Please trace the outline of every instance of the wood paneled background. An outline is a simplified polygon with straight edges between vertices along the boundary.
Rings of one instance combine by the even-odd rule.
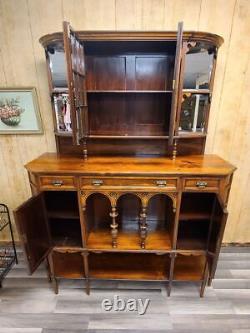
[[[223,36],[225,41],[219,52],[209,128],[209,132],[206,149],[206,153],[216,153],[237,166],[238,170],[235,174],[229,204],[229,218],[224,238],[224,242],[250,242],[250,113],[249,109],[250,99],[250,69],[249,65],[250,45],[250,0],[244,0],[0,0],[0,86],[4,87],[25,86],[33,86],[37,88],[44,129],[44,135],[0,135],[0,202],[5,202],[12,210],[30,196],[30,191],[26,172],[22,165],[46,151],[55,151],[55,144],[53,132],[51,108],[49,98],[44,52],[38,40],[42,35],[62,30],[62,20],[69,20],[74,28],[80,30],[176,30],[178,21],[183,20],[185,30],[196,30],[212,32]]]

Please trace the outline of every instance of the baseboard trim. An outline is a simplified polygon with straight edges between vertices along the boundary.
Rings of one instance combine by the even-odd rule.
[[[231,242],[229,243],[222,243],[222,247],[250,247],[250,242],[243,243]]]

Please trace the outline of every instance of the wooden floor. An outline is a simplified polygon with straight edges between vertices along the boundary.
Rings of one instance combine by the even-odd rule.
[[[212,287],[208,287],[204,299],[199,298],[197,284],[183,283],[174,284],[171,297],[167,299],[164,285],[160,283],[124,283],[112,282],[92,283],[93,288],[89,297],[83,291],[81,281],[61,281],[59,296],[54,294],[47,280],[45,270],[42,266],[32,277],[27,276],[22,253],[19,253],[20,264],[14,267],[7,277],[0,292],[0,333],[20,332],[27,333],[57,333],[104,332],[109,333],[121,331],[125,333],[159,332],[174,333],[245,333],[250,332],[250,248],[224,248],[221,253],[216,278],[213,283]],[[136,313],[126,312],[105,312],[101,307],[101,303],[104,298],[113,298],[114,294],[124,299],[133,298],[151,299],[146,315],[141,316]]]

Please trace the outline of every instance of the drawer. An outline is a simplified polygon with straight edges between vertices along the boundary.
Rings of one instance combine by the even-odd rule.
[[[81,177],[80,182],[81,188],[89,189],[98,188],[120,188],[118,187],[125,188],[140,188],[140,187],[160,189],[175,190],[177,189],[177,178],[151,178],[153,177],[147,178],[133,178],[129,177],[125,178],[111,177],[104,177],[98,178],[100,177],[93,178]]]
[[[40,188],[43,190],[72,190],[76,189],[76,181],[74,177],[72,176],[40,176],[39,178],[40,184]]]
[[[215,178],[197,177],[193,177],[191,178],[185,178],[184,181],[184,191],[213,191],[217,192],[219,190],[220,180],[219,178]]]

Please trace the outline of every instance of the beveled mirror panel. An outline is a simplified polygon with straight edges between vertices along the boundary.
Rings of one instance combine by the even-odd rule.
[[[179,131],[192,132],[204,132],[206,127],[206,123],[208,106],[208,94],[183,94],[181,109],[180,122],[179,127]]]
[[[48,53],[49,59],[49,64],[51,73],[53,88],[66,88],[67,86],[66,62],[65,58],[65,54],[63,50],[58,50],[51,48]]]
[[[183,89],[209,89],[212,70],[213,69],[214,49],[210,44],[200,43],[196,43],[194,44],[187,44],[190,46],[189,50],[186,55],[185,60],[184,80],[183,85]]]

